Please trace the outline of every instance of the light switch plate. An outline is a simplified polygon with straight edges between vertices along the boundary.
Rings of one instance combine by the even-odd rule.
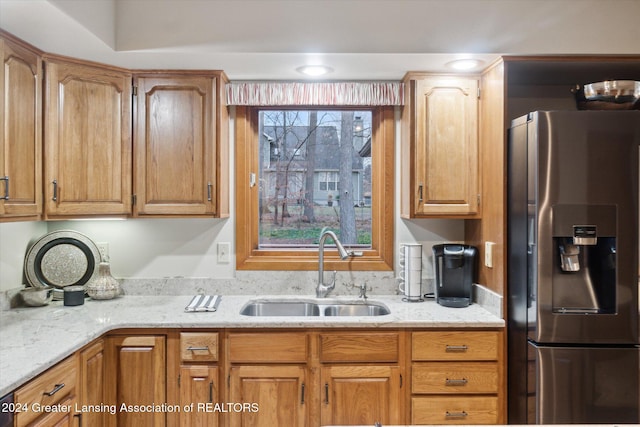
[[[228,242],[219,242],[217,245],[217,257],[218,263],[229,263],[230,261],[230,243]]]
[[[484,262],[485,266],[489,268],[493,268],[493,251],[495,244],[494,242],[485,242],[485,260]]]

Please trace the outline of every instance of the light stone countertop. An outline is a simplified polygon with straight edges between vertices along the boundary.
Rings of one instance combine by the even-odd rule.
[[[367,301],[382,303],[389,307],[391,314],[383,316],[359,317],[255,317],[240,315],[240,310],[247,301],[254,299],[303,299],[311,301],[317,300],[310,296],[251,296],[245,295],[223,296],[217,312],[185,312],[184,308],[191,301],[191,296],[134,296],[128,295],[113,300],[97,301],[87,299],[84,305],[72,307],[63,306],[62,301],[54,301],[46,307],[29,307],[0,311],[0,396],[10,392],[63,359],[101,335],[112,330],[130,328],[377,328],[500,328],[505,326],[505,322],[477,304],[464,308],[445,308],[431,300],[417,303],[403,302],[401,296],[390,295],[370,297]],[[322,303],[334,301],[364,301],[351,297],[323,298]]]

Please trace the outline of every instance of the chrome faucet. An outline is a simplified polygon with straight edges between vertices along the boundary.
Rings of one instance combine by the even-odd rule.
[[[333,276],[330,284],[324,284],[324,244],[327,237],[331,237],[336,245],[341,260],[344,260],[348,258],[350,254],[346,250],[333,231],[329,230],[325,227],[322,231],[319,239],[318,272],[318,282],[316,290],[316,296],[319,298],[325,298],[335,287],[336,271],[333,271]]]

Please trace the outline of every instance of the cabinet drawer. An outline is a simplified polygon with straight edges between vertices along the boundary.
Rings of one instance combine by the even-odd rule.
[[[399,358],[399,333],[395,332],[389,333],[328,333],[320,335],[320,362],[397,362]]]
[[[77,404],[75,398],[69,397],[56,404],[56,409],[61,412],[43,412],[41,416],[34,422],[28,425],[30,427],[53,427],[51,426],[60,427],[82,427],[82,425],[74,423],[74,411]]]
[[[414,332],[412,335],[412,360],[438,361],[459,360],[498,360],[498,355],[500,332],[495,331],[479,331],[473,332],[458,331],[454,332]]]
[[[218,332],[182,332],[180,335],[180,349],[181,361],[186,362],[211,361],[218,361]]]
[[[498,393],[498,380],[499,376],[497,363],[493,362],[435,362],[431,363],[422,363],[414,364],[412,368],[412,393],[445,394],[453,393],[457,394],[464,393],[480,393],[489,394]]]
[[[76,393],[77,375],[76,357],[70,357],[51,368],[37,377],[27,384],[16,391],[14,397],[16,403],[28,406],[29,411],[16,414],[16,426],[23,426],[30,423],[40,416],[47,414],[44,409],[38,411],[38,405],[41,408],[47,405],[56,405],[69,396],[74,397]]]
[[[303,363],[307,361],[308,352],[307,335],[303,333],[231,333],[229,337],[228,345],[229,349],[229,360],[233,363],[253,363],[257,362],[276,363],[289,363],[296,362]]]
[[[464,397],[452,396],[450,397],[413,397],[411,403],[411,424],[487,424],[489,425],[498,423],[498,397]]]

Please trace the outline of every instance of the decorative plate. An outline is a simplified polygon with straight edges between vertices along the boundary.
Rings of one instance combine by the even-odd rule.
[[[47,234],[37,240],[29,249],[25,258],[25,274],[27,282],[34,287],[44,287],[49,286],[61,289],[67,286],[78,285],[84,286],[97,272],[98,265],[101,261],[100,253],[95,243],[88,237],[78,232],[70,230],[59,230]]]

